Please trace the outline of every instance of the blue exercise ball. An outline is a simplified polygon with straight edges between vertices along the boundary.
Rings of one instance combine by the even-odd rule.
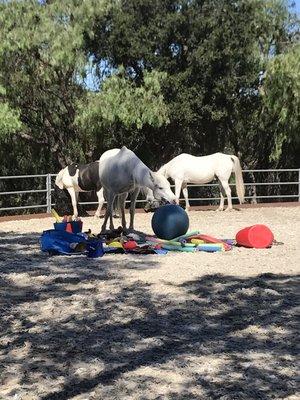
[[[156,236],[159,238],[167,240],[171,240],[179,236],[184,235],[188,231],[189,225],[189,219],[187,214],[180,206],[168,204],[160,207],[154,212],[152,219],[152,228]]]

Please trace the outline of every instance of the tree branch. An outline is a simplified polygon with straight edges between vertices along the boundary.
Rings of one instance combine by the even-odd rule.
[[[21,138],[33,143],[40,144],[48,144],[48,140],[44,140],[38,139],[24,132],[20,132],[16,135],[18,136],[22,137]]]

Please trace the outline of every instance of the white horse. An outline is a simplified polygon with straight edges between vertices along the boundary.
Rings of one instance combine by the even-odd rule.
[[[180,193],[182,189],[186,204],[186,212],[190,207],[188,196],[187,183],[200,184],[210,183],[215,177],[218,179],[220,187],[220,195],[221,199],[218,211],[224,210],[224,198],[227,196],[228,205],[226,211],[232,210],[231,190],[228,182],[232,172],[235,172],[236,182],[236,189],[240,204],[244,202],[244,198],[245,190],[240,162],[237,156],[220,153],[216,153],[206,156],[198,157],[183,153],[174,158],[169,162],[161,167],[157,173],[162,175],[167,178],[171,178],[175,183],[175,193],[177,205],[179,203]],[[151,204],[153,197],[148,190],[147,199]]]
[[[114,199],[119,196],[120,211],[121,215],[123,229],[126,229],[125,208],[125,201],[128,193],[131,193],[130,216],[130,220],[129,229],[134,229],[134,219],[136,200],[141,187],[148,187],[153,193],[155,199],[173,203],[177,202],[175,196],[171,190],[168,180],[162,175],[153,172],[130,150],[124,146],[117,154],[100,163],[99,174],[101,183],[107,195],[107,207],[102,230],[103,233],[106,229],[106,223],[110,217],[110,229],[114,229],[112,215]]]

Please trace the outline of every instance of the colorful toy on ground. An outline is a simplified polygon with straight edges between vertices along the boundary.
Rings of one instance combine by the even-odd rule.
[[[55,209],[51,209],[51,213],[54,218],[55,218],[56,222],[62,222],[63,218],[59,216]]]
[[[238,245],[250,248],[267,248],[271,246],[274,240],[274,236],[271,230],[265,225],[259,224],[258,224],[245,228],[239,231],[236,235],[236,242]]]
[[[232,246],[227,241],[215,238],[207,235],[201,235],[199,231],[194,231],[178,237],[170,241],[156,238],[150,236],[145,239],[150,243],[152,242],[159,243],[163,249],[176,251],[193,252],[199,251],[212,252],[226,251],[231,250]]]
[[[157,237],[162,239],[171,240],[175,238],[186,233],[189,227],[189,219],[187,214],[180,206],[168,204],[160,207],[154,212],[152,219],[152,228]]]
[[[124,232],[122,226],[104,235],[93,235],[90,231],[82,233],[82,220],[72,221],[69,216],[61,217],[53,210],[52,214],[56,221],[53,229],[43,232],[41,239],[41,250],[47,251],[51,254],[85,254],[89,257],[100,257],[107,253],[136,254],[165,254],[169,251],[189,252],[189,253],[201,251],[208,252],[222,252],[231,250],[234,244],[234,240],[223,240],[207,235],[202,234],[198,231],[193,231],[183,234],[178,231],[179,235],[174,236],[175,229],[172,231],[172,220],[167,221],[169,229],[161,234],[164,236],[173,231],[171,240],[137,233],[130,233]],[[274,235],[266,225],[254,225],[246,228],[239,231],[236,236],[236,243],[241,246],[259,248],[266,248],[271,246],[274,240]],[[163,225],[159,219],[158,221],[159,228]],[[67,228],[68,224],[72,228],[71,232]],[[172,212],[165,214],[162,215],[172,215]],[[168,206],[164,206],[159,209],[162,209]],[[175,214],[179,215],[176,209]]]
[[[79,217],[73,221],[72,216],[68,216],[66,215],[63,217],[59,216],[55,209],[51,209],[51,213],[55,219],[56,221],[54,224],[54,229],[57,230],[66,231],[70,233],[77,233],[82,232],[82,226],[83,224]]]

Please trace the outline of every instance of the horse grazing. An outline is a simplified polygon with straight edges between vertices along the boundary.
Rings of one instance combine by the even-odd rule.
[[[224,210],[224,198],[227,196],[228,205],[226,211],[231,210],[232,208],[231,190],[228,182],[232,172],[235,172],[236,182],[236,190],[240,203],[244,203],[244,198],[245,190],[240,162],[237,156],[220,153],[216,153],[206,156],[198,157],[184,153],[177,156],[159,169],[157,173],[162,175],[167,178],[171,178],[175,183],[175,194],[178,205],[181,189],[182,189],[186,204],[186,212],[189,208],[187,183],[200,184],[210,183],[215,177],[218,179],[220,187],[220,195],[221,199],[218,211]],[[152,197],[149,191],[146,199],[152,201]]]
[[[62,169],[58,174],[54,183],[62,190],[66,189],[70,195],[73,208],[73,217],[78,218],[78,208],[77,210],[78,196],[79,192],[96,191],[98,202],[98,207],[95,214],[96,217],[100,217],[100,214],[104,201],[103,189],[99,177],[99,169],[100,163],[106,160],[110,157],[118,153],[120,149],[111,149],[102,154],[99,160],[88,164],[72,164]]]
[[[131,193],[130,216],[130,220],[129,229],[134,229],[134,219],[136,200],[141,188],[146,187],[152,190],[154,198],[161,201],[175,203],[175,196],[171,190],[168,180],[163,176],[153,172],[130,150],[124,146],[116,155],[109,158],[100,164],[100,180],[107,195],[107,208],[102,228],[102,232],[106,230],[106,223],[110,217],[110,229],[114,229],[112,215],[114,199],[119,195],[119,203],[123,230],[126,229],[125,208],[125,203],[128,193]]]

